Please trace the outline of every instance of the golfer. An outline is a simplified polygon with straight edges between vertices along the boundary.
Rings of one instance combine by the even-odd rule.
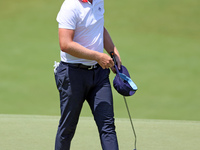
[[[110,68],[114,71],[114,63],[111,57],[109,56],[110,52],[114,52],[114,53],[119,69],[121,65],[121,60],[118,51],[114,45],[108,32],[104,26],[104,0],[65,0],[62,5],[60,10],[57,16],[57,20],[59,25],[59,39],[61,60],[59,65],[55,70],[55,77],[56,83],[60,96],[60,102],[61,116],[57,132],[55,144],[55,150],[69,150],[71,141],[74,135],[84,101],[87,101],[89,105],[98,129],[99,134],[102,147],[103,150],[118,150],[118,143],[115,129],[112,92],[109,80]],[[102,53],[104,48],[109,54]]]

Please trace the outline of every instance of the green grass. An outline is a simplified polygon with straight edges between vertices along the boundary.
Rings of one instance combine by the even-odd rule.
[[[105,25],[112,37],[115,44],[120,52],[123,63],[129,70],[132,77],[139,89],[135,95],[127,98],[131,113],[134,118],[147,119],[193,120],[200,120],[200,103],[199,99],[200,95],[199,89],[200,77],[199,63],[200,57],[200,17],[200,0],[151,0],[153,1],[145,0],[140,1],[130,0],[124,2],[111,0],[105,2]],[[0,9],[0,41],[0,114],[30,114],[53,115],[59,115],[59,98],[54,81],[53,68],[53,64],[54,60],[59,60],[59,51],[56,16],[63,1],[44,0],[40,1],[11,0],[1,2]],[[126,118],[127,114],[122,97],[113,91],[114,96],[115,114],[116,118]],[[81,116],[91,116],[88,106],[85,104]],[[111,72],[111,82],[114,76]]]
[[[43,116],[21,115],[0,115],[0,149],[5,150],[28,150],[53,150],[56,132],[57,125],[60,117],[54,116]],[[133,122],[134,123],[137,135],[137,150],[180,150],[184,149],[199,150],[200,146],[198,143],[200,136],[200,121],[181,121],[159,120],[148,120],[134,119]],[[100,150],[101,148],[96,126],[92,118],[90,117],[81,117],[78,125],[76,133],[72,142],[71,150],[76,150],[80,149],[85,150],[91,149],[92,150]],[[129,119],[122,119],[116,118],[116,128],[118,137],[119,145],[120,150],[130,150],[134,148],[134,138],[131,127]]]

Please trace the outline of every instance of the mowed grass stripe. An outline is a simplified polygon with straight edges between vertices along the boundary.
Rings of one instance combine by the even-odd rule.
[[[53,150],[56,131],[59,119],[59,116],[49,116],[17,115],[0,115],[0,150]],[[199,150],[200,146],[198,142],[200,138],[200,121],[182,121],[160,120],[151,120],[133,119],[137,135],[137,150],[179,150],[186,149]],[[71,150],[101,150],[101,148],[97,130],[95,123],[92,118],[88,117],[81,117],[79,122],[75,136],[72,143]],[[120,119],[116,118],[116,127],[119,143],[120,150],[132,150],[134,145],[134,138],[131,127],[129,119]]]

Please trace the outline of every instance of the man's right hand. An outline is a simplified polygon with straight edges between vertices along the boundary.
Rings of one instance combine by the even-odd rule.
[[[99,53],[97,59],[98,64],[104,69],[106,69],[110,68],[114,66],[114,62],[112,58],[107,54],[103,53]]]

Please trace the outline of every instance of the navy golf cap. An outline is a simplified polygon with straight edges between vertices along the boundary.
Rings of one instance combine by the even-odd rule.
[[[115,64],[116,74],[116,75],[113,81],[113,85],[117,92],[122,95],[125,96],[130,96],[134,94],[137,90],[137,86],[136,85],[131,79],[128,71],[126,67],[122,65],[121,66],[120,71],[116,65]]]

